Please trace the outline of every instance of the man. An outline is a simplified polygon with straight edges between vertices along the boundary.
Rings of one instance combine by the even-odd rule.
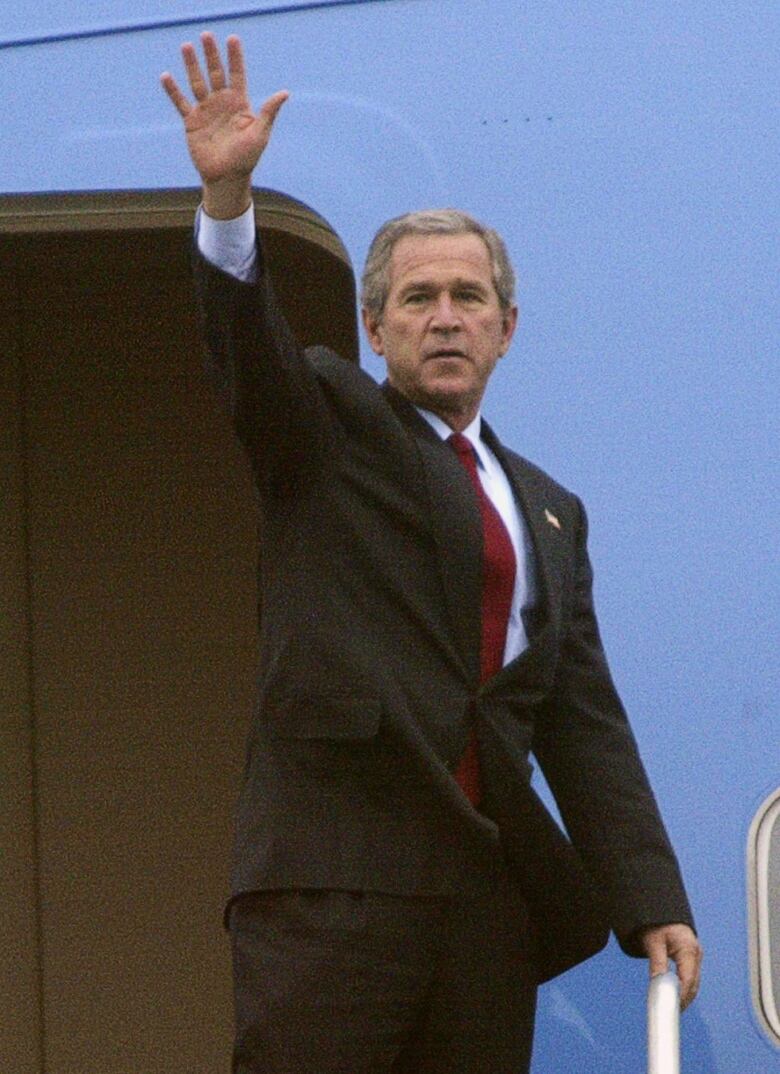
[[[262,517],[259,697],[240,800],[231,908],[237,1023],[234,1070],[283,1074],[519,1073],[529,1068],[536,984],[599,949],[607,921],[628,953],[648,956],[652,974],[676,960],[686,1005],[698,989],[700,951],[679,873],[604,658],[592,605],[584,512],[577,498],[501,444],[481,418],[480,404],[490,374],[511,343],[517,319],[511,267],[499,236],[456,211],[412,214],[385,225],[373,242],[363,279],[363,319],[370,344],[387,362],[388,382],[381,386],[322,347],[301,355],[276,305],[254,232],[250,180],[287,93],[276,93],[252,114],[239,40],[228,38],[226,73],[214,37],[204,33],[205,76],[191,44],[182,48],[194,107],[167,73],[162,84],[184,120],[190,152],[204,182],[196,268],[214,371],[254,471]],[[530,750],[543,766],[576,849],[564,839],[530,789]]]

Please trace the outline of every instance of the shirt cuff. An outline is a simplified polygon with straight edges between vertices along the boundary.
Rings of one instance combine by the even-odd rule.
[[[228,220],[220,220],[209,217],[201,205],[196,215],[195,232],[198,248],[203,257],[217,267],[244,282],[251,282],[255,277],[256,251],[256,228],[254,210],[254,205],[250,205],[245,212],[236,218]]]

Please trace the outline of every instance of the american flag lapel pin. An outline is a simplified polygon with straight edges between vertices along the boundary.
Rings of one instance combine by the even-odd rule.
[[[546,507],[544,513],[547,521],[550,525],[554,526],[557,530],[561,531],[561,525],[558,518],[548,509]]]

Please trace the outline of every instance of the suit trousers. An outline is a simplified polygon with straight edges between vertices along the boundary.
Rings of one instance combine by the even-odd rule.
[[[238,898],[231,909],[230,922],[234,973],[236,1033],[232,1070],[236,1074],[525,1074],[529,1069],[536,998],[536,975],[531,960],[528,912],[524,902],[502,872],[482,892],[455,897],[412,897],[371,892],[310,889],[255,892]]]

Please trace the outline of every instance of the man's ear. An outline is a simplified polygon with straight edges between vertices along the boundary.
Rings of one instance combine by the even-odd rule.
[[[517,304],[504,311],[502,318],[502,343],[500,353],[502,357],[508,350],[518,323],[519,311]]]
[[[363,306],[361,313],[364,327],[370,344],[375,353],[380,356],[384,355],[384,343],[381,319],[374,316]]]

